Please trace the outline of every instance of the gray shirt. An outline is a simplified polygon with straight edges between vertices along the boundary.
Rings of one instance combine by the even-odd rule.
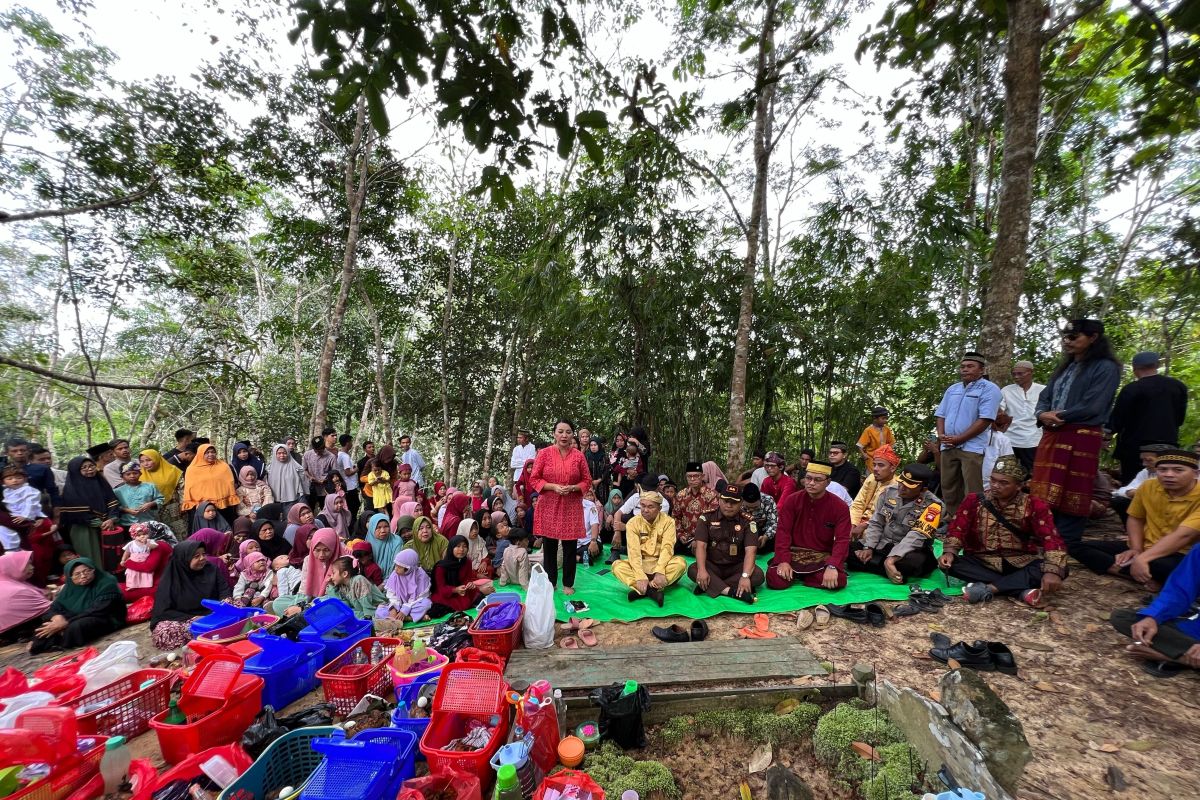
[[[866,548],[877,549],[892,546],[888,556],[900,557],[929,545],[932,541],[916,527],[932,504],[938,505],[936,534],[939,539],[945,535],[948,523],[944,514],[944,502],[927,489],[916,500],[906,501],[900,497],[900,486],[894,485],[888,487],[877,502],[876,509],[863,533],[862,542]]]

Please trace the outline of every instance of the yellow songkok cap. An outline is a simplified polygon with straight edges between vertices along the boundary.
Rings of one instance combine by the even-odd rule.
[[[806,468],[806,473],[818,474],[828,476],[832,475],[832,466],[826,463],[817,461],[811,461]]]

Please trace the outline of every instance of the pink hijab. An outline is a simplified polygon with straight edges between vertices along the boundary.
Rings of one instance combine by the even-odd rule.
[[[421,515],[419,504],[412,500],[401,502],[398,498],[393,504],[393,512],[390,522],[390,526],[393,533],[396,532],[400,518],[404,516],[411,516],[414,518]]]
[[[702,464],[702,470],[706,485],[711,489],[716,490],[718,480],[727,480],[725,476],[717,464],[713,461],[707,461]]]
[[[333,562],[340,557],[349,555],[334,528],[321,528],[314,532],[309,542],[309,554],[305,557],[302,568],[302,593],[311,598],[322,597],[325,593],[329,575]],[[320,562],[312,551],[322,543],[333,552],[326,563]]]
[[[42,590],[25,580],[23,574],[32,556],[32,552],[17,550],[0,555],[0,596],[4,596],[4,602],[0,604],[0,633],[15,626],[40,616],[48,610],[51,603],[45,596]]]

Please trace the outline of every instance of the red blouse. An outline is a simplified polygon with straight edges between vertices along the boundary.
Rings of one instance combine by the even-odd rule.
[[[534,461],[530,482],[534,490],[539,492],[534,521],[533,535],[560,540],[578,540],[584,536],[584,527],[582,493],[590,489],[591,477],[584,453],[575,449],[570,449],[565,457],[561,455],[557,447],[552,445],[539,451]],[[566,486],[576,485],[581,491],[562,495],[552,492],[543,492],[543,487],[548,483]]]
[[[455,611],[465,611],[475,606],[480,595],[480,590],[474,586],[469,586],[466,592],[460,596],[455,591],[458,585],[470,584],[478,578],[468,559],[459,569],[458,583],[454,585],[447,585],[444,567],[437,565],[434,570],[434,581],[436,587],[431,594],[432,602],[446,606]]]

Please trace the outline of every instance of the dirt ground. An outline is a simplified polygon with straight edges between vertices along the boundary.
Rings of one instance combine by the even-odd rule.
[[[1188,673],[1166,681],[1149,677],[1121,650],[1127,641],[1111,629],[1107,619],[1112,608],[1137,607],[1145,592],[1135,585],[1076,568],[1046,614],[1001,599],[975,607],[955,600],[939,613],[899,619],[881,630],[836,619],[825,631],[796,631],[792,614],[771,615],[771,630],[798,638],[821,659],[833,662],[836,682],[847,682],[850,667],[857,662],[873,663],[879,677],[929,694],[946,668],[927,657],[930,631],[942,631],[954,641],[982,639],[1007,642],[1018,660],[1019,675],[982,674],[1022,721],[1034,753],[1017,794],[1023,800],[1092,800],[1103,796],[1200,797],[1200,757],[1194,745],[1200,740],[1200,674]],[[722,743],[723,763],[737,766],[735,770],[710,768],[711,753],[657,753],[653,747],[640,758],[662,756],[690,798],[736,797],[752,747],[741,743]],[[600,624],[595,628],[601,647],[654,642],[649,629],[682,619]],[[824,782],[807,746],[775,756],[811,782],[816,797],[840,800],[846,796]],[[750,618],[742,614],[725,614],[708,620],[713,639],[733,639]],[[19,645],[0,648],[0,666],[14,666],[28,672],[54,657],[29,657]],[[154,652],[144,623],[109,637],[97,646],[119,639],[138,641],[146,658]],[[154,735],[143,735],[133,742],[134,755],[160,762]],[[1129,787],[1118,795],[1106,782],[1114,767]],[[290,706],[289,711],[320,701],[319,691]],[[762,779],[751,778],[751,788],[761,797]]]

